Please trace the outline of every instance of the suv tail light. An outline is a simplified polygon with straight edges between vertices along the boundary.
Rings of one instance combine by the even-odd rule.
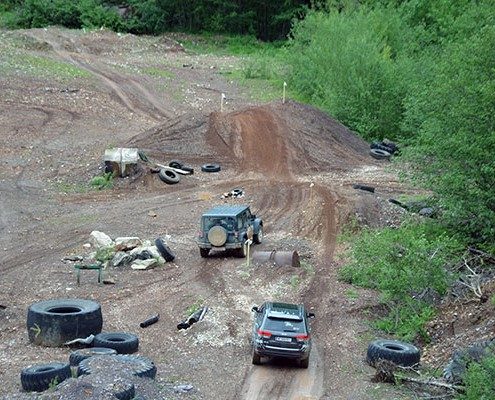
[[[309,335],[307,334],[300,334],[296,335],[296,337],[297,341],[302,342],[308,341],[309,339]]]
[[[264,338],[270,338],[272,334],[270,331],[268,331],[260,329],[256,332],[258,332],[258,334]]]

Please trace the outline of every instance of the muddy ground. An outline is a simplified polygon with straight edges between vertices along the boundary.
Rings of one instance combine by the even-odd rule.
[[[193,54],[170,38],[139,37],[100,31],[87,33],[54,28],[0,33],[0,131],[1,135],[0,204],[0,337],[0,397],[7,398],[21,391],[19,371],[30,364],[67,359],[71,349],[35,347],[29,343],[25,326],[27,306],[41,300],[67,297],[93,299],[101,303],[104,319],[104,331],[127,331],[140,335],[140,354],[153,358],[158,368],[158,385],[188,383],[195,389],[181,398],[210,399],[392,399],[410,398],[390,385],[371,383],[372,369],[363,362],[368,342],[376,336],[366,319],[377,307],[376,293],[353,288],[337,280],[339,245],[335,239],[350,217],[372,226],[397,224],[400,212],[385,200],[409,190],[402,188],[386,161],[377,161],[368,156],[368,145],[339,123],[315,109],[292,101],[262,104],[253,99],[249,86],[242,86],[229,78],[231,71],[242,69],[242,58]],[[221,254],[202,260],[194,240],[202,211],[222,202],[248,205],[265,221],[265,239],[259,248],[297,250],[303,260],[303,268],[246,266],[246,261]],[[308,371],[279,361],[252,367],[249,342],[252,306],[269,299],[305,303],[317,316],[313,324],[314,346]],[[112,237],[135,236],[152,240],[161,235],[178,256],[174,262],[148,272],[115,267],[104,272],[116,281],[114,285],[99,285],[92,271],[84,272],[78,287],[72,262],[62,262],[64,256],[88,254],[85,245],[92,230],[104,231]],[[117,179],[113,189],[97,191],[88,188],[89,179],[101,172],[104,149],[117,146],[140,148],[162,163],[178,158],[196,169],[176,185],[166,185],[143,164],[141,172],[131,178]],[[205,320],[186,331],[177,331],[176,326],[194,304],[210,307]],[[221,200],[221,194],[237,187],[245,188],[245,198]],[[216,161],[223,167],[220,173],[201,173],[200,165]],[[142,319],[159,312],[161,321],[145,329],[138,328]],[[354,183],[370,184],[377,188],[374,194],[351,188]],[[220,112],[220,93],[228,94],[224,110]]]

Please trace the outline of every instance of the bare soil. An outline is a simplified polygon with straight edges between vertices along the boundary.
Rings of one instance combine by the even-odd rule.
[[[368,145],[345,127],[314,108],[291,101],[260,104],[252,99],[248,88],[228,80],[228,72],[242,67],[242,58],[192,54],[170,38],[139,37],[100,31],[87,33],[53,28],[0,33],[0,132],[2,137],[0,180],[0,274],[0,398],[12,398],[21,392],[19,370],[35,363],[67,360],[71,349],[37,347],[29,343],[26,328],[26,309],[34,302],[55,298],[86,298],[101,302],[104,319],[104,331],[128,331],[140,336],[140,354],[152,358],[158,367],[157,381],[163,386],[182,383],[193,384],[194,390],[185,396],[200,399],[370,399],[409,398],[390,385],[371,383],[372,369],[364,363],[368,341],[376,336],[365,317],[378,305],[375,292],[357,289],[357,296],[348,294],[350,286],[338,281],[337,235],[351,215],[371,226],[396,225],[400,212],[385,200],[410,190],[399,184],[387,161],[376,161],[368,156]],[[246,266],[246,261],[221,254],[202,260],[194,240],[202,211],[222,201],[249,205],[265,222],[265,239],[260,249],[290,249],[299,251],[304,268]],[[275,361],[252,367],[250,355],[251,306],[269,299],[305,303],[316,315],[313,326],[314,346],[308,371],[287,363]],[[92,271],[83,272],[81,285],[77,287],[73,263],[61,261],[67,255],[88,254],[83,245],[93,230],[101,230],[112,237],[135,236],[152,240],[161,235],[178,256],[175,262],[147,272],[115,267],[104,272],[115,280],[115,285],[99,285]],[[178,158],[196,169],[193,175],[183,177],[178,185],[166,185],[145,166],[132,178],[116,179],[114,189],[96,191],[88,189],[88,180],[101,172],[104,149],[115,146],[140,148],[162,164]],[[19,56],[40,57],[77,68],[78,76],[44,73]],[[182,332],[175,328],[195,303],[210,307],[205,320]],[[243,186],[246,198],[221,200],[221,193]],[[201,173],[200,165],[216,161],[223,169],[218,173]],[[145,329],[138,328],[141,321],[158,312],[160,321]],[[375,194],[352,189],[354,182],[377,187]],[[161,398],[154,392],[141,385],[144,398]],[[220,93],[228,93],[224,111],[220,112]]]

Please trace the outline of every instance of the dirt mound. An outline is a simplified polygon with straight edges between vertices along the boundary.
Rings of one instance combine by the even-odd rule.
[[[250,171],[285,180],[302,173],[323,171],[333,169],[350,169],[369,161],[367,144],[349,129],[315,108],[295,102],[281,103],[277,102],[259,106],[246,108],[236,112],[224,113],[215,112],[207,116],[198,112],[185,114],[134,137],[128,145],[169,154],[188,155],[197,158],[206,157],[233,164],[241,172]]]

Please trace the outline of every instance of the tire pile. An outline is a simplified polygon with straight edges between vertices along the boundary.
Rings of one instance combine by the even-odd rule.
[[[133,378],[154,379],[158,370],[150,358],[132,354],[139,350],[139,339],[135,334],[123,332],[101,332],[103,323],[101,306],[95,301],[79,299],[56,299],[34,303],[28,308],[27,327],[31,344],[51,347],[62,346],[66,342],[86,336],[93,337],[92,347],[72,351],[67,362],[52,362],[28,366],[20,372],[21,387],[27,392],[40,392],[56,388],[56,393],[68,399],[96,399],[115,398],[123,400],[133,399],[136,394]],[[77,379],[71,377],[77,375]]]
[[[381,160],[386,158],[386,160],[390,159],[392,155],[396,154],[399,150],[398,146],[394,142],[384,139],[382,142],[375,141],[370,144],[370,154],[373,158]]]

